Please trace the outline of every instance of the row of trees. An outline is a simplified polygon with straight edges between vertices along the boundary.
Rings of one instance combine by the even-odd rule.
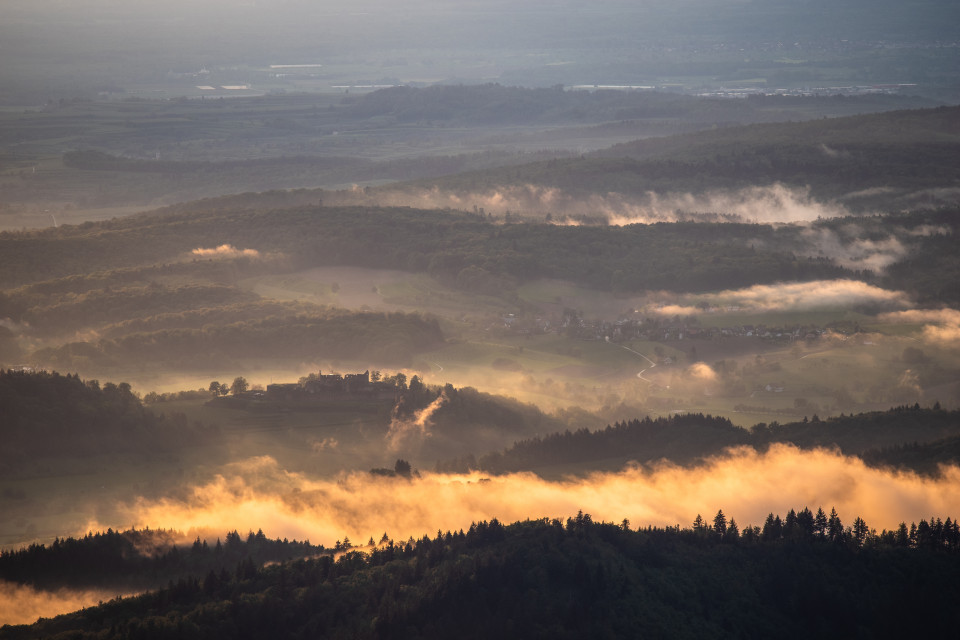
[[[174,531],[149,529],[120,531],[109,529],[105,532],[90,533],[80,538],[58,538],[50,545],[35,543],[20,550],[0,550],[0,579],[45,589],[76,588],[157,589],[174,580],[190,576],[200,577],[213,573],[221,577],[225,571],[235,575],[249,571],[250,566],[258,568],[269,562],[278,562],[327,553],[324,547],[304,542],[268,539],[261,529],[243,536],[234,530],[212,543],[199,538],[184,544],[182,534]]]
[[[215,397],[222,397],[232,393],[235,396],[240,396],[248,390],[249,384],[247,380],[241,376],[236,376],[229,386],[218,381],[211,381],[208,387],[208,391]]]
[[[802,541],[825,540],[856,547],[880,545],[902,547],[918,547],[936,549],[960,550],[960,523],[948,517],[945,522],[939,517],[912,523],[909,528],[903,522],[894,530],[884,530],[879,533],[857,515],[851,526],[845,528],[834,507],[828,516],[820,507],[815,514],[806,507],[798,512],[791,509],[784,519],[770,512],[762,526],[746,526],[741,531],[733,517],[728,520],[721,508],[714,517],[711,524],[698,514],[692,525],[692,531],[698,535],[724,541],[770,542],[775,541]]]

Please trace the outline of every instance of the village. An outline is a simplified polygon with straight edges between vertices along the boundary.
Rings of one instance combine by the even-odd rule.
[[[491,324],[490,329],[523,335],[562,334],[570,338],[593,341],[623,342],[637,340],[664,342],[691,340],[721,340],[727,338],[748,338],[785,343],[816,340],[829,332],[839,334],[854,334],[859,332],[859,326],[854,323],[840,323],[823,326],[812,325],[772,326],[761,324],[747,324],[703,327],[693,318],[642,316],[635,312],[621,316],[615,320],[596,319],[585,319],[579,310],[565,309],[560,316],[538,315],[534,317],[519,317],[514,314],[507,314]]]

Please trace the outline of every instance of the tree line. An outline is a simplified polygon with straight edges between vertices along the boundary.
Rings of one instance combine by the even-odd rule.
[[[233,570],[172,578],[165,588],[27,626],[2,628],[0,637],[13,639],[71,633],[75,638],[259,637],[450,638],[631,637],[637,635],[681,637],[788,637],[867,635],[949,634],[960,620],[954,601],[960,593],[956,575],[960,560],[955,543],[921,541],[920,531],[937,527],[918,523],[916,541],[902,544],[885,533],[857,538],[865,523],[843,528],[834,510],[826,519],[823,536],[818,533],[820,514],[805,508],[762,528],[759,535],[731,535],[734,523],[720,511],[710,524],[698,516],[692,527],[632,528],[629,522],[597,522],[583,512],[565,520],[545,518],[505,525],[496,520],[476,522],[466,529],[394,542],[387,534],[365,551],[347,547],[338,557],[323,555],[260,567],[243,561]],[[788,535],[785,531],[804,532],[812,520],[812,534]]]
[[[486,453],[478,458],[471,455],[436,462],[436,470],[442,472],[465,472],[472,470],[502,473],[615,459],[645,463],[666,459],[682,464],[691,464],[702,458],[719,453],[728,447],[747,445],[763,451],[773,443],[793,444],[804,449],[838,447],[843,454],[861,456],[868,464],[909,469],[923,473],[938,474],[937,462],[954,463],[960,460],[957,450],[959,410],[943,410],[938,403],[929,409],[915,405],[895,407],[889,410],[837,416],[822,420],[817,418],[789,423],[759,423],[749,430],[733,425],[728,418],[694,413],[620,421],[597,430],[581,428],[520,440],[504,450]]]
[[[57,538],[50,544],[35,543],[21,549],[0,551],[0,579],[50,590],[65,588],[108,588],[122,590],[142,590],[163,588],[170,580],[178,580],[186,576],[215,576],[209,579],[221,582],[270,562],[278,562],[329,553],[322,545],[313,545],[308,541],[270,540],[259,530],[243,536],[234,530],[213,542],[197,539],[187,545],[181,542],[182,534],[169,530],[133,529],[121,532],[109,529],[105,532],[91,532],[80,538]]]

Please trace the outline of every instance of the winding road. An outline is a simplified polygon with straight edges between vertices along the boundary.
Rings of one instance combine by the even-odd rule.
[[[636,377],[651,384],[655,383],[642,375],[653,368],[657,366],[656,362],[655,362],[644,354],[634,350],[622,345],[617,345],[621,348],[641,357],[647,361],[651,366],[643,370],[636,374]]]

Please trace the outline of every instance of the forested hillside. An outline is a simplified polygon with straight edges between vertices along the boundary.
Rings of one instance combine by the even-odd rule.
[[[645,139],[621,144],[577,158],[550,160],[527,165],[471,172],[422,183],[443,190],[468,193],[510,186],[534,185],[561,189],[574,194],[604,194],[610,192],[640,196],[648,192],[700,193],[714,189],[736,189],[778,183],[795,187],[809,187],[812,195],[823,199],[838,198],[854,193],[843,202],[854,211],[889,210],[892,198],[929,189],[956,187],[960,182],[957,159],[960,155],[960,107],[951,106],[928,110],[904,111],[802,122],[760,124],[723,128],[694,134]],[[886,200],[858,193],[872,188],[882,188]],[[899,206],[909,206],[909,200],[903,200]],[[914,206],[925,202],[914,199]]]
[[[127,383],[100,383],[96,380],[83,381],[75,375],[42,372],[0,371],[0,410],[4,418],[0,421],[0,474],[15,477],[17,468],[28,468],[42,457],[87,457],[102,453],[141,452],[157,455],[206,442],[215,435],[215,430],[207,426],[189,423],[183,415],[159,415],[144,407]]]
[[[548,224],[498,225],[472,213],[395,208],[325,207],[248,211],[192,212],[188,206],[165,213],[136,216],[116,221],[17,234],[0,234],[4,283],[10,287],[87,272],[197,259],[191,252],[199,247],[230,246],[284,256],[290,269],[324,265],[350,265],[431,273],[476,287],[504,288],[498,278],[528,279],[540,277],[562,278],[601,289],[699,291],[720,287],[734,288],[779,280],[809,280],[857,275],[827,260],[799,257],[787,253],[746,246],[748,241],[775,237],[778,232],[766,226],[729,224],[632,225],[622,228],[557,226]],[[155,266],[158,276],[167,267]],[[54,261],[45,258],[54,253],[59,257]]]
[[[799,422],[759,424],[749,430],[734,426],[728,419],[700,414],[686,414],[654,419],[649,417],[620,422],[595,431],[585,429],[556,433],[521,441],[501,452],[492,452],[479,457],[438,463],[437,470],[464,472],[471,468],[497,473],[556,468],[572,465],[584,471],[622,465],[630,461],[650,463],[662,460],[691,465],[707,457],[721,454],[728,447],[747,445],[761,450],[773,443],[793,444],[803,449],[836,448],[846,455],[863,457],[868,463],[937,474],[937,463],[950,464],[958,462],[956,440],[960,435],[960,412],[916,407],[896,407],[888,411],[836,416],[823,420],[816,416]]]
[[[251,416],[299,413],[304,416],[297,438],[286,436],[308,450],[315,434],[329,435],[324,426],[328,414],[363,418],[363,424],[347,422],[339,439],[360,449],[370,442],[379,457],[395,429],[414,423],[429,406],[430,436],[424,438],[422,456],[429,460],[486,450],[504,440],[557,431],[564,423],[534,406],[467,387],[428,388],[414,375],[408,384],[404,373],[386,377],[388,392],[384,397],[339,391],[323,394],[250,391],[244,382],[213,391],[189,390],[168,394],[148,393],[142,401],[129,384],[83,380],[78,375],[44,371],[29,372],[0,369],[0,456],[0,475],[17,476],[17,471],[74,459],[83,459],[102,454],[135,454],[150,458],[193,450],[208,445],[223,451],[243,442],[243,429],[190,421],[185,414],[167,409],[169,402],[192,397],[195,405],[205,403],[214,416],[237,423],[239,414]],[[219,454],[205,453],[213,462]]]
[[[960,566],[957,525],[948,517],[876,534],[858,516],[845,528],[837,512],[803,510],[782,516],[771,514],[763,526],[740,528],[720,510],[710,523],[698,515],[692,528],[630,530],[630,524],[595,523],[587,513],[565,520],[533,520],[505,526],[494,519],[460,531],[395,542],[384,535],[377,546],[349,551],[336,558],[328,555],[258,567],[244,560],[235,568],[181,578],[164,589],[136,597],[120,599],[30,626],[2,627],[0,637],[14,639],[70,633],[75,638],[258,637],[449,638],[558,638],[658,636],[680,638],[763,637],[948,635],[960,620],[953,603],[960,593],[955,575]],[[131,533],[58,543],[57,549],[35,549],[22,557],[16,554],[0,557],[0,568],[29,560],[40,563],[55,555],[62,559],[61,572],[67,575],[96,543],[122,539]],[[220,552],[196,547],[178,555],[200,558],[226,553],[231,541]],[[251,534],[245,546],[286,548],[286,543],[271,543]],[[171,557],[171,553],[127,565],[131,569]]]

